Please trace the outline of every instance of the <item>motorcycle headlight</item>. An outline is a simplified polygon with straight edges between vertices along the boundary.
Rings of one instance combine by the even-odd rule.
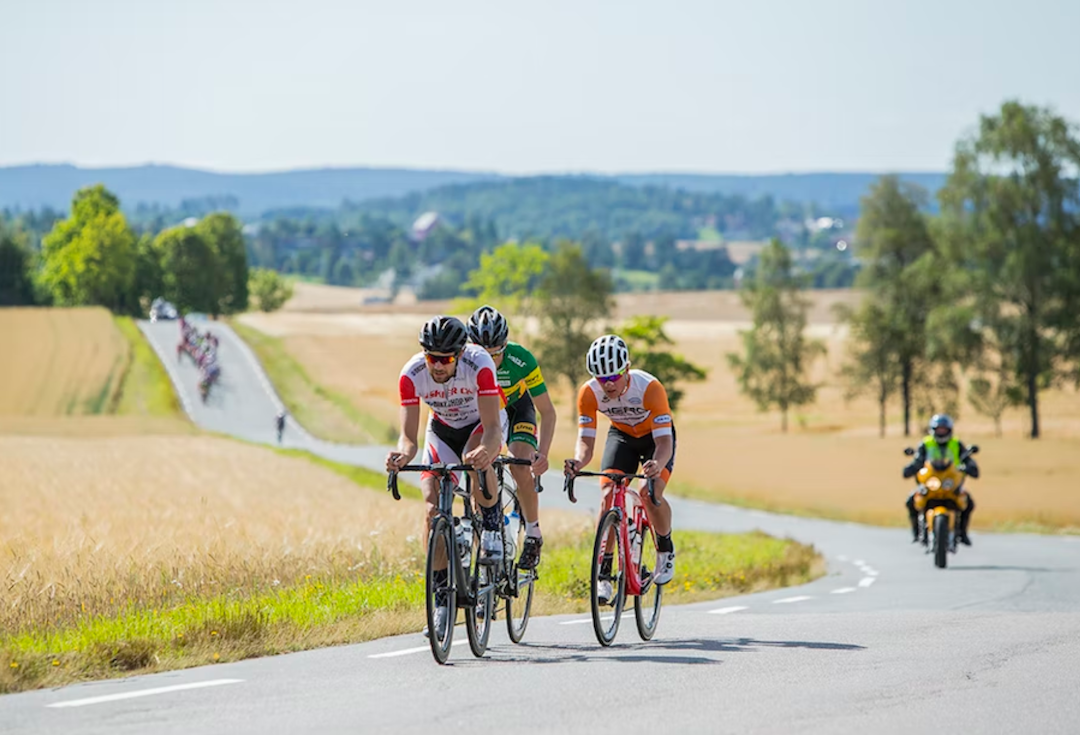
[[[925,483],[928,490],[933,491],[938,490],[941,486],[941,480],[936,477],[930,477]]]

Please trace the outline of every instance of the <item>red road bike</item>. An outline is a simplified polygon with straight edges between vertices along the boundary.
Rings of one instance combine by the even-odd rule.
[[[574,493],[574,477],[606,477],[615,483],[603,510],[595,538],[591,569],[590,597],[594,631],[601,645],[610,646],[616,637],[627,596],[634,596],[634,613],[638,632],[642,640],[650,640],[655,633],[661,610],[663,587],[652,583],[653,571],[650,567],[657,555],[655,532],[648,519],[638,491],[629,486],[633,479],[646,479],[649,500],[656,506],[654,481],[642,475],[633,475],[616,472],[580,472],[565,477],[564,488],[572,502],[577,502]],[[608,600],[599,595],[602,582],[609,582],[613,593]]]

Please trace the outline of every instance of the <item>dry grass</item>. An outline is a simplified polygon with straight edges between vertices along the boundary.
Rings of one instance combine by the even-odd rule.
[[[2,584],[0,591],[0,629],[9,632],[63,627],[88,616],[117,614],[132,605],[172,605],[194,596],[208,597],[242,589],[246,593],[294,584],[308,577],[356,576],[357,569],[387,574],[414,565],[419,553],[417,508],[374,493],[358,493],[354,483],[302,460],[278,456],[270,451],[222,439],[183,436],[82,439],[0,436],[0,532]]]
[[[625,295],[619,298],[617,321],[638,312],[672,316],[666,330],[676,341],[676,350],[710,371],[706,382],[685,385],[686,396],[678,415],[679,441],[676,481],[694,495],[786,510],[886,524],[905,523],[902,502],[911,488],[900,477],[903,447],[921,437],[921,426],[914,425],[915,437],[903,438],[898,405],[891,406],[887,438],[877,438],[877,405],[867,398],[844,401],[844,389],[836,377],[845,357],[845,331],[833,322],[831,304],[857,302],[856,291],[814,292],[809,334],[826,341],[829,355],[816,366],[814,378],[821,383],[817,403],[791,415],[792,433],[781,435],[777,413],[762,414],[739,392],[724,355],[740,348],[738,330],[747,327],[749,318],[733,292]],[[992,423],[963,405],[958,430],[963,441],[981,444],[983,477],[969,485],[980,506],[973,519],[975,528],[1080,529],[1080,394],[1072,390],[1049,390],[1040,395],[1044,439],[1034,442],[1024,438],[1028,419],[1023,409],[1010,410],[1003,421],[1005,437],[995,438]],[[442,303],[400,307],[352,307],[342,314],[324,310],[245,316],[247,324],[277,336],[314,379],[351,398],[364,411],[390,423],[396,420],[396,375],[415,347],[415,334],[426,316],[448,307]],[[562,384],[552,392],[562,420],[552,455],[569,456],[574,443],[572,392]]]
[[[103,413],[112,409],[129,356],[129,344],[115,325],[109,312],[102,308],[56,309],[42,308],[0,308],[0,330],[7,353],[0,363],[0,416],[59,416]]]

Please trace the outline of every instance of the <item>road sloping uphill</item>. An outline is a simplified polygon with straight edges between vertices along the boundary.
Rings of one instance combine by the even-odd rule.
[[[981,533],[942,571],[910,541],[906,532],[672,499],[677,527],[730,532],[756,529],[814,544],[829,560],[829,575],[804,586],[664,609],[656,639],[642,644],[625,625],[615,646],[601,650],[584,615],[535,618],[522,645],[514,646],[497,625],[488,656],[478,661],[460,646],[451,655],[452,666],[435,666],[419,633],[348,646],[0,698],[0,732],[131,733],[428,732],[437,727],[497,726],[509,732],[594,732],[613,727],[629,732],[912,733],[968,730],[981,733],[1078,733],[1080,723],[1080,538]],[[203,324],[219,337],[223,378],[205,405],[198,401],[197,372],[188,359],[176,361],[176,323],[140,324],[165,364],[188,413],[200,427],[257,442],[274,443],[274,417],[282,404],[248,347],[225,324]],[[380,470],[387,448],[343,445],[319,441],[291,422],[283,443],[340,461]],[[595,514],[597,491],[584,486],[574,507],[563,497],[559,475],[549,474],[542,504]]]

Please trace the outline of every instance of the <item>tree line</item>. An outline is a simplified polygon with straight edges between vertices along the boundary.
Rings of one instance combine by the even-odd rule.
[[[215,317],[246,311],[253,294],[262,309],[278,308],[290,294],[289,286],[274,273],[249,269],[246,244],[239,220],[227,212],[210,212],[197,221],[168,227],[157,232],[137,234],[120,208],[119,199],[101,185],[80,189],[74,196],[68,217],[16,218],[10,222],[0,219],[0,305],[104,306],[116,313],[144,316],[152,299],[160,296],[172,302],[180,312],[201,312]]]

